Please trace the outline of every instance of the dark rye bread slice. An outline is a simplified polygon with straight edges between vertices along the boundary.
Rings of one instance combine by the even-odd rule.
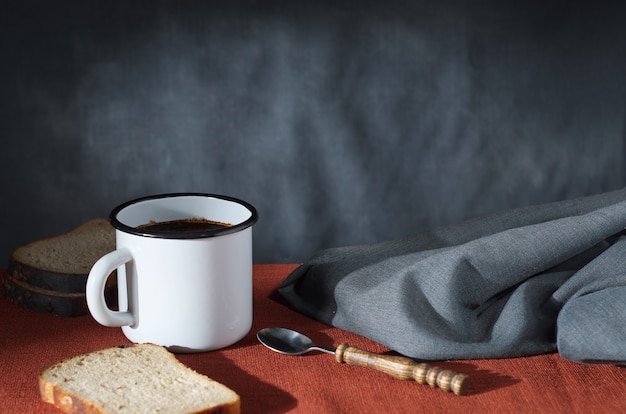
[[[80,316],[88,313],[85,296],[85,286],[90,269],[97,260],[105,254],[115,249],[115,231],[106,219],[93,219],[69,232],[64,234],[35,241],[16,249],[11,253],[7,269],[2,278],[2,293],[7,299],[24,307],[40,312],[63,316]],[[112,285],[115,278],[109,278]]]
[[[8,277],[2,277],[1,284],[2,294],[8,300],[21,306],[39,312],[59,316],[81,316],[89,313],[84,293],[66,293],[47,290],[31,286],[25,283],[14,280]]]

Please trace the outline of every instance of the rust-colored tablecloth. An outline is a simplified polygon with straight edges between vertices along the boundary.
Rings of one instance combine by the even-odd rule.
[[[227,385],[241,395],[243,413],[267,413],[300,412],[306,413],[443,412],[541,412],[559,413],[626,412],[626,368],[608,365],[582,365],[565,360],[554,354],[517,359],[446,361],[431,364],[469,374],[472,379],[466,396],[458,396],[412,382],[396,380],[379,372],[337,363],[331,355],[315,353],[297,357],[274,353],[258,343],[254,334],[262,327],[283,326],[302,331],[317,342],[332,345],[344,342],[376,352],[388,352],[385,348],[365,338],[319,323],[289,309],[272,298],[274,290],[296,265],[254,265],[254,326],[248,336],[238,343],[226,349],[207,353],[178,355],[179,359],[190,367]],[[89,316],[74,318],[61,318],[40,314],[21,308],[0,297],[0,411],[10,413],[55,413],[57,409],[40,401],[37,386],[38,369],[51,363],[77,354],[128,342],[119,329],[100,326]]]

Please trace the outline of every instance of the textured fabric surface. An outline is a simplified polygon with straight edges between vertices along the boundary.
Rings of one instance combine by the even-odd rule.
[[[292,310],[273,298],[276,288],[296,265],[260,265],[254,268],[254,327],[242,341],[224,350],[198,354],[178,355],[179,359],[190,367],[227,385],[241,395],[243,413],[365,413],[384,412],[397,413],[427,411],[436,406],[438,412],[540,412],[563,413],[622,412],[625,407],[626,369],[611,365],[589,365],[573,363],[554,354],[512,359],[489,360],[445,361],[432,364],[470,374],[470,385],[466,396],[459,397],[412,382],[396,380],[380,372],[336,363],[332,355],[315,353],[299,357],[291,357],[272,352],[256,342],[255,334],[258,329],[270,326],[283,326],[299,330],[321,344],[334,345],[344,342],[375,352],[389,352],[388,348],[355,334],[320,323]],[[40,401],[37,389],[37,374],[39,369],[56,361],[81,353],[128,342],[119,329],[102,327],[90,317],[64,318],[46,316],[15,306],[0,297],[0,413],[58,413],[55,408]]]
[[[279,292],[297,309],[324,322],[368,337],[408,356],[427,359],[515,357],[559,350],[564,357],[581,362],[626,363],[626,251],[626,238],[621,237],[626,226],[626,189],[590,197],[508,211],[478,218],[459,225],[380,244],[324,250],[294,271],[279,288]]]

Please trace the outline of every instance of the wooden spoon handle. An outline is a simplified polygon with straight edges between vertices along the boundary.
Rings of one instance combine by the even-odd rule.
[[[353,346],[343,343],[336,349],[335,354],[336,360],[340,363],[345,363],[351,365],[372,368],[385,373],[397,379],[406,380],[414,380],[421,384],[428,384],[432,387],[448,392],[452,391],[456,395],[464,395],[469,381],[469,376],[465,374],[461,374],[450,370],[444,370],[438,367],[433,367],[426,363],[418,363],[409,358],[401,356],[391,356],[372,353]]]

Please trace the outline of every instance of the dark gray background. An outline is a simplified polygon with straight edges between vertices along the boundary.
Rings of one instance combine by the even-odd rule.
[[[129,199],[157,193],[189,191],[220,193],[242,198],[257,206],[261,217],[254,229],[256,263],[303,261],[320,248],[387,240],[493,211],[607,191],[625,186],[626,7],[623,2],[509,1],[426,1],[331,1],[3,1],[0,5],[1,64],[0,125],[2,148],[0,155],[0,255],[7,257],[13,248],[37,238],[63,232],[93,217],[105,217],[114,206]]]

